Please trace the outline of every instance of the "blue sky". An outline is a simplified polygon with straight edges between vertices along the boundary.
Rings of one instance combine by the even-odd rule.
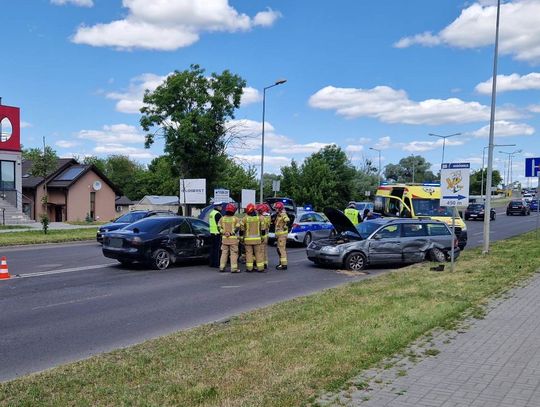
[[[266,170],[277,172],[293,158],[299,161],[326,144],[336,143],[346,150],[355,165],[365,158],[379,159],[369,147],[381,149],[383,166],[411,154],[422,154],[438,169],[441,158],[441,141],[427,134],[463,134],[447,140],[445,161],[470,161],[474,167],[480,167],[483,146],[487,145],[495,20],[495,1],[421,0],[358,1],[280,0],[28,0],[22,1],[0,0],[2,35],[0,94],[5,104],[20,106],[24,126],[22,140],[25,147],[40,146],[44,135],[61,156],[127,154],[144,163],[164,152],[159,142],[149,150],[143,149],[144,136],[138,124],[143,89],[156,87],[171,71],[187,69],[191,63],[198,63],[210,73],[228,69],[242,76],[248,83],[244,99],[233,126],[251,137],[245,146],[230,149],[242,163],[260,164],[261,90],[282,77],[288,82],[267,91]],[[524,150],[514,158],[513,178],[521,179],[524,157],[540,155],[540,96],[540,0],[503,0],[495,139],[496,144],[516,144],[516,147],[495,148],[496,165],[502,170],[506,157],[497,151]]]

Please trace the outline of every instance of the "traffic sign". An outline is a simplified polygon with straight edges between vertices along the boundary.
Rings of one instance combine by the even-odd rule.
[[[535,157],[537,158],[526,158],[525,163],[525,177],[538,177],[540,174],[540,157]]]
[[[214,189],[214,196],[213,201],[214,203],[219,202],[230,202],[230,191],[226,189]]]
[[[441,167],[441,191],[440,206],[465,206],[468,204],[469,196],[470,172],[470,163],[444,163]]]

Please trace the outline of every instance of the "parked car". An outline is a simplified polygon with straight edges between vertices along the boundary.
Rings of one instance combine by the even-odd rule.
[[[513,215],[530,215],[530,209],[526,203],[524,201],[520,200],[513,200],[508,203],[508,205],[506,211],[506,216]]]
[[[317,264],[325,264],[356,271],[364,270],[368,265],[377,264],[416,263],[428,259],[440,262],[448,260],[453,242],[455,257],[459,256],[460,251],[457,240],[447,225],[440,221],[425,219],[382,218],[365,221],[355,227],[343,213],[333,208],[327,208],[324,212],[333,225],[337,233],[335,237],[325,240],[313,241],[307,248],[307,258]]]
[[[539,211],[539,203],[537,199],[533,200],[532,200],[529,205],[529,210],[532,211]]]
[[[294,243],[300,243],[307,247],[311,241],[330,237],[334,232],[333,226],[327,218],[322,214],[315,212],[301,212],[292,227],[288,235],[288,241]]]
[[[145,218],[155,216],[171,216],[175,214],[170,211],[160,210],[136,210],[125,214],[116,219],[112,222],[104,225],[99,228],[96,235],[96,240],[101,243],[103,239],[103,234],[110,231],[118,230],[128,225]]]
[[[197,259],[208,259],[210,251],[210,233],[208,223],[198,219],[178,216],[158,217],[154,216],[140,220],[119,230],[105,233],[103,237],[103,245],[102,250],[105,257],[116,259],[122,264],[128,265],[134,262],[141,262],[147,264],[156,269],[161,270],[165,269],[171,264],[180,260]]]
[[[476,203],[470,203],[467,207],[464,213],[464,219],[467,220],[471,219],[472,220],[481,219],[483,220],[485,216],[485,208],[484,204]],[[490,220],[494,221],[496,218],[496,213],[494,208],[490,208]]]

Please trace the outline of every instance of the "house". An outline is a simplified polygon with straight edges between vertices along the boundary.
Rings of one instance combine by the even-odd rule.
[[[179,201],[179,200],[178,196],[160,196],[146,195],[140,200],[138,204],[141,205],[168,205],[166,206],[178,205]]]
[[[122,215],[130,211],[130,206],[134,204],[135,203],[126,196],[124,195],[125,196],[117,197],[115,202],[116,210],[116,215],[117,217]]]
[[[47,213],[50,220],[58,222],[83,220],[87,219],[108,221],[117,217],[115,201],[119,192],[117,187],[95,166],[79,164],[76,160],[68,158],[62,158],[57,160],[54,170],[46,178],[40,177],[34,177],[29,174],[33,163],[29,160],[24,160],[22,164],[22,178],[23,210],[31,219],[38,220],[43,213]]]

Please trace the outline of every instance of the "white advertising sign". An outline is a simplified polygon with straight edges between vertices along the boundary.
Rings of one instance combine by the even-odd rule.
[[[230,190],[224,189],[214,189],[214,196],[213,201],[214,203],[223,202],[230,202]]]
[[[280,182],[279,180],[275,180],[273,181],[272,182],[272,191],[275,192],[280,192]]]
[[[242,208],[244,208],[250,203],[256,204],[256,191],[254,190],[242,189],[241,196],[241,204]]]
[[[206,204],[206,179],[180,179],[180,204]]]
[[[443,163],[441,170],[441,191],[440,206],[467,206],[469,202],[470,170],[470,163]]]

